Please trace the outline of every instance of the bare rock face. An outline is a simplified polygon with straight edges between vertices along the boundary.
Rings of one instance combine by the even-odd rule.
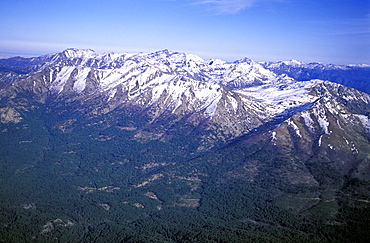
[[[6,107],[4,108],[0,108],[0,119],[1,123],[7,124],[5,123],[19,123],[22,119],[22,118],[19,112],[18,112],[13,108]]]

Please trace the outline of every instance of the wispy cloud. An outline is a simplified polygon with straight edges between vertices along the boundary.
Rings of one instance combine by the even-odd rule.
[[[342,20],[338,21],[334,20],[330,21],[314,21],[311,23],[315,23],[321,25],[327,26],[328,29],[325,30],[325,34],[330,35],[347,35],[370,34],[370,14],[368,14],[363,17],[352,19]]]
[[[193,3],[197,5],[204,5],[207,9],[208,10],[216,13],[217,14],[234,14],[239,12],[244,9],[249,8],[253,6],[257,3],[260,2],[265,1],[267,0],[194,0]]]
[[[339,33],[336,34],[370,34],[370,14],[368,14],[361,18],[354,19],[344,22],[340,23],[342,27],[342,33],[337,32]]]

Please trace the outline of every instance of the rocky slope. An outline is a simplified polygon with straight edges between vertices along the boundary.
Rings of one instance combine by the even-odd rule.
[[[151,126],[155,131],[152,137],[161,137],[172,126],[180,121],[187,122],[195,127],[200,126],[214,133],[214,141],[219,140],[226,141],[241,136],[266,123],[281,122],[295,114],[301,112],[317,103],[330,104],[331,97],[322,99],[330,94],[315,92],[324,88],[326,84],[319,80],[299,82],[285,75],[279,75],[269,70],[279,71],[282,67],[285,71],[308,66],[300,62],[271,63],[263,65],[246,58],[232,63],[216,60],[206,61],[194,55],[165,50],[152,53],[122,54],[110,53],[98,54],[91,50],[68,49],[62,52],[33,58],[19,58],[2,59],[1,63],[23,69],[27,74],[17,74],[13,71],[3,72],[0,81],[2,89],[0,94],[4,107],[11,105],[15,108],[26,110],[39,104],[61,104],[69,106],[73,111],[82,111],[90,117],[106,114],[120,110],[136,110],[130,115],[135,116],[139,114],[147,119],[144,127]],[[362,98],[360,107],[366,107],[368,95],[358,93],[349,98],[352,102]],[[367,116],[366,109],[351,110],[366,123]],[[347,93],[339,90],[350,90],[341,86],[331,93],[337,99]],[[320,117],[325,110],[320,107],[313,122],[323,123]],[[314,66],[320,69],[338,70],[338,66],[322,67]],[[209,141],[204,145],[213,147],[209,137],[203,137],[204,141]],[[19,117],[18,112],[11,112],[15,116]],[[339,105],[330,105],[339,109]],[[2,115],[9,120],[9,115]]]
[[[62,52],[35,58],[24,59],[18,58],[3,60],[3,63],[11,64],[30,70],[27,74],[15,76],[11,71],[2,76],[1,84],[4,90],[1,94],[3,99],[19,100],[24,94],[31,95],[33,100],[43,104],[50,102],[64,102],[68,104],[77,103],[96,115],[108,113],[118,108],[134,107],[144,113],[149,119],[148,123],[152,124],[171,117],[172,123],[185,119],[196,126],[205,122],[216,131],[222,131],[223,135],[217,134],[223,140],[233,138],[249,131],[274,116],[276,111],[270,109],[271,113],[264,113],[268,105],[255,101],[250,97],[234,91],[241,88],[268,83],[275,83],[287,81],[292,82],[291,78],[279,76],[265,69],[259,64],[247,59],[232,63],[228,63],[217,60],[207,62],[196,56],[182,53],[174,53],[167,50],[149,54],[116,54],[112,53],[98,54],[90,50],[69,49]]]
[[[135,242],[137,231],[144,232],[158,241],[166,241],[169,237],[165,223],[185,215],[196,232],[208,232],[204,225],[211,225],[232,236],[247,234],[251,237],[259,231],[260,240],[284,240],[286,232],[303,241],[329,241],[352,237],[348,229],[356,234],[367,227],[366,214],[370,197],[369,185],[370,171],[370,95],[355,89],[320,79],[299,81],[283,73],[271,71],[272,67],[257,63],[247,58],[230,63],[218,59],[206,61],[194,55],[165,50],[152,53],[96,53],[90,50],[69,49],[62,52],[33,58],[1,59],[0,82],[0,205],[4,213],[0,217],[5,223],[2,232],[10,238],[15,237],[10,233],[27,227],[27,237],[47,242],[58,236],[58,230],[75,233],[80,241],[91,241],[93,235],[108,229],[114,231],[110,235],[126,232],[128,242]],[[140,225],[152,230],[154,225],[158,225],[157,233],[137,229]],[[200,235],[194,237],[203,243],[209,236]],[[29,219],[40,223],[35,226],[23,221]],[[182,225],[170,232],[183,232]],[[179,241],[176,235],[171,238],[173,242]],[[303,63],[288,63],[294,66]]]

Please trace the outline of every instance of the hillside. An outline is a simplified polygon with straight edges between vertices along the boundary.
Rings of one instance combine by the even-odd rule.
[[[282,73],[247,58],[230,63],[217,59],[208,61],[194,55],[163,50],[153,53],[97,53],[91,50],[68,49],[61,52],[33,58],[18,58],[1,59],[0,80],[0,208],[0,242],[49,242],[56,239],[61,242],[216,242],[289,242],[293,241],[308,242],[363,242],[369,237],[370,165],[370,95],[357,89],[317,78],[300,81],[293,75]]]

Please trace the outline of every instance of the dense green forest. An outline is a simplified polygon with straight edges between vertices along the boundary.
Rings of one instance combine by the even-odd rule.
[[[364,242],[370,238],[369,183],[361,180],[341,177],[328,163],[311,162],[304,168],[282,148],[271,147],[262,141],[239,140],[226,146],[216,148],[207,152],[196,152],[198,134],[205,131],[180,122],[176,123],[163,139],[151,139],[135,136],[137,124],[145,124],[145,118],[132,117],[128,114],[119,113],[86,119],[82,113],[64,111],[61,107],[41,107],[31,112],[24,111],[23,120],[16,124],[12,123],[0,124],[0,242],[248,242]],[[303,169],[308,168],[319,184],[289,183],[289,169],[292,164]],[[150,134],[154,128],[148,127],[141,132]]]

